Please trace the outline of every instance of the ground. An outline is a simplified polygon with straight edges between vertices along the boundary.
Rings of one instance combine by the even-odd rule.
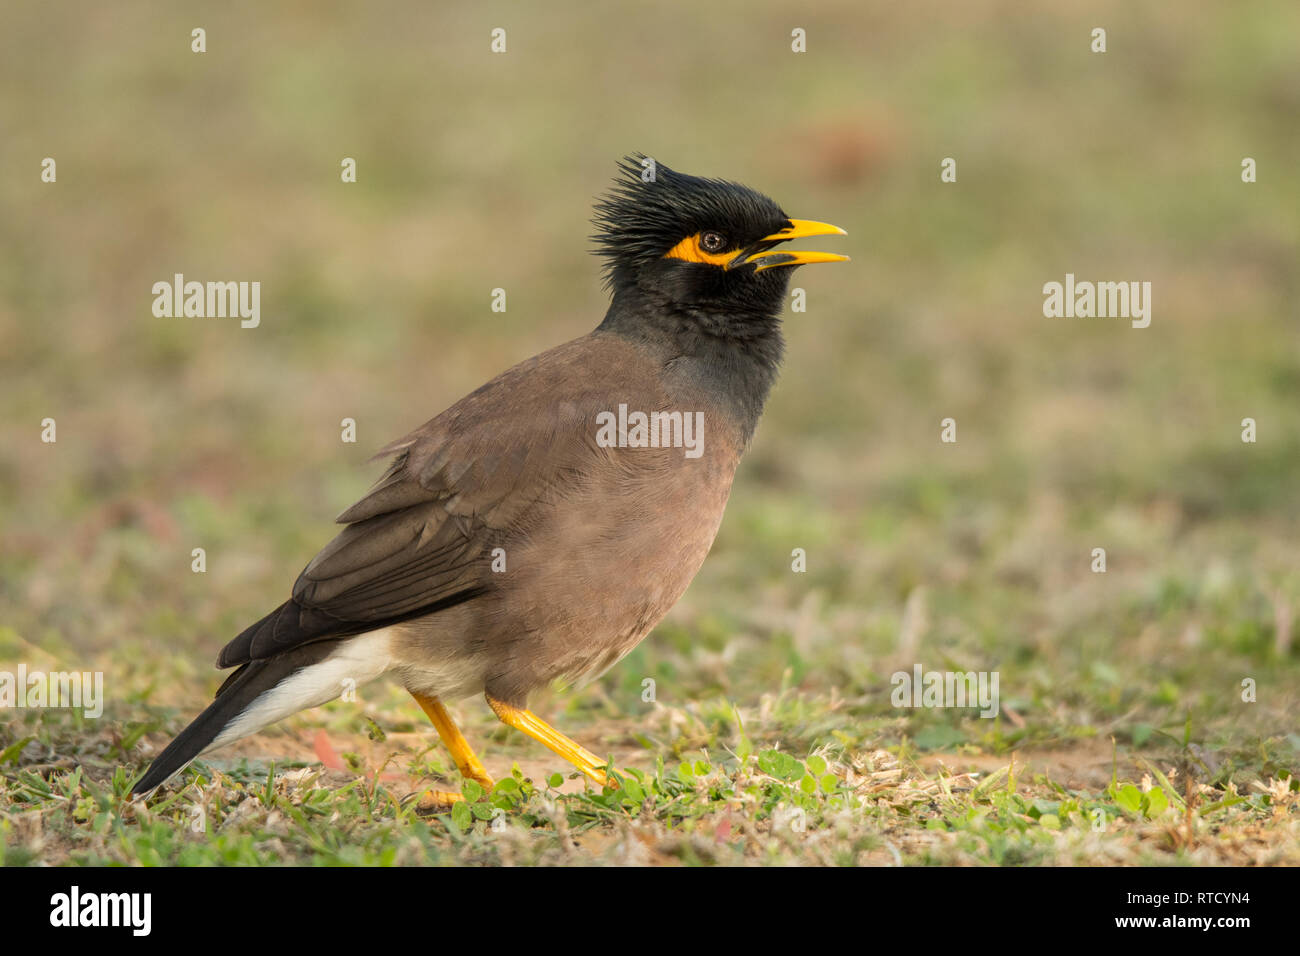
[[[1287,775],[1295,738],[1260,738],[1206,749],[1189,727],[1154,728],[1130,716],[1145,709],[1139,700],[1106,723],[1032,727],[1019,715],[926,724],[882,710],[871,693],[857,699],[799,691],[790,666],[783,675],[784,688],[743,707],[716,693],[679,706],[657,701],[631,708],[617,704],[618,683],[541,701],[541,708],[625,773],[623,787],[597,792],[558,758],[497,723],[483,703],[468,700],[454,710],[499,784],[491,795],[466,782],[467,803],[454,813],[424,817],[410,800],[428,786],[459,789],[463,784],[419,710],[402,692],[373,684],[355,703],[337,703],[222,751],[144,805],[124,797],[132,771],[167,738],[158,725],[179,729],[175,709],[145,705],[154,688],[142,688],[135,708],[162,715],[146,721],[53,719],[48,711],[24,721],[33,733],[5,751],[4,862],[193,864],[349,863],[942,864],[1296,864],[1300,797]],[[662,674],[685,662],[663,660]]]

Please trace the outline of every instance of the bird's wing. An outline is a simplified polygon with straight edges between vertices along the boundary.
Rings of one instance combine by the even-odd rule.
[[[302,570],[290,600],[236,637],[222,651],[217,665],[226,667],[266,658],[309,642],[368,631],[478,598],[491,589],[491,551],[510,532],[526,531],[539,502],[558,499],[577,486],[606,451],[595,444],[594,416],[626,384],[630,368],[646,362],[638,349],[613,336],[591,335],[553,349],[512,368],[410,434],[386,447],[377,456],[398,455],[370,492],[336,519],[347,526]]]

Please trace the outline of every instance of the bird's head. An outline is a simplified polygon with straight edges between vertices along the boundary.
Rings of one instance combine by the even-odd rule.
[[[637,295],[653,306],[695,320],[710,333],[745,337],[745,330],[773,322],[781,311],[792,267],[810,263],[846,261],[846,255],[779,248],[786,241],[803,237],[846,234],[842,228],[819,222],[790,218],[772,199],[737,183],[684,175],[636,154],[623,159],[615,186],[597,205],[594,219],[596,251],[606,260],[605,276],[615,295]]]

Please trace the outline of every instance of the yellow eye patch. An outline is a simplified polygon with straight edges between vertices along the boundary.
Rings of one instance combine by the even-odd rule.
[[[702,234],[698,233],[684,239],[665,254],[665,258],[675,258],[691,262],[699,262],[724,267],[735,257],[735,251],[716,253],[707,252],[699,245]]]

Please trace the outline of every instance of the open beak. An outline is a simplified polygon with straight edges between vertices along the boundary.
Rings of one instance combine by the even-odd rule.
[[[816,221],[791,219],[788,226],[760,240],[736,256],[726,267],[732,269],[744,265],[753,265],[756,272],[779,266],[793,266],[815,263],[849,261],[848,256],[822,252],[786,250],[774,251],[773,247],[790,239],[826,235],[847,235],[846,231],[839,227]]]

